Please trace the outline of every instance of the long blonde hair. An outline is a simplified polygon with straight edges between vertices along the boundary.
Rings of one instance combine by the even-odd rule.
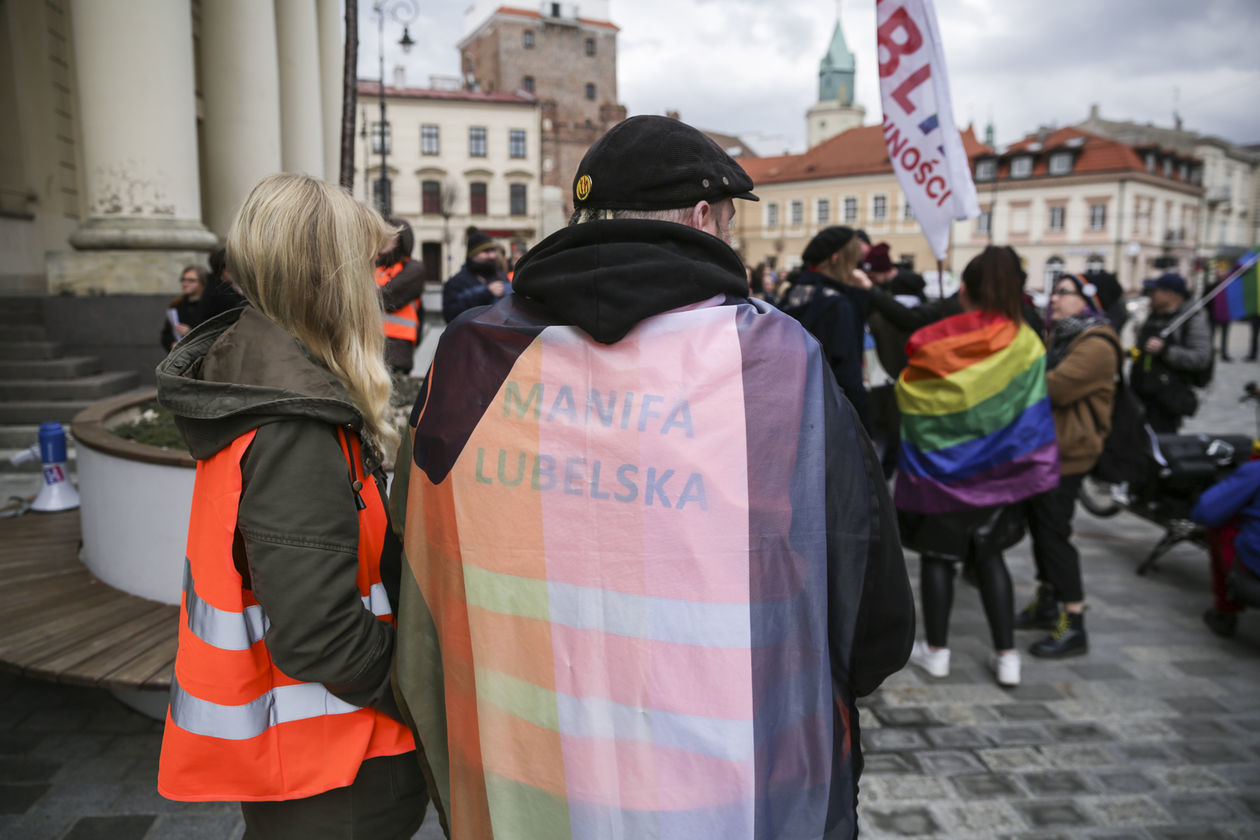
[[[384,359],[381,299],[373,276],[373,257],[394,232],[377,213],[351,197],[346,191],[302,174],[279,174],[266,177],[253,188],[231,225],[226,242],[228,268],[252,306],[298,339],[345,387],[352,402],[365,418],[364,437],[389,457],[397,445],[398,435],[389,417],[391,382]]]

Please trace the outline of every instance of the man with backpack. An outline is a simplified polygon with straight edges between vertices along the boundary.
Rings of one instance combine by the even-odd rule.
[[[1197,411],[1198,401],[1193,388],[1206,386],[1211,379],[1213,359],[1210,328],[1203,310],[1196,312],[1166,336],[1162,334],[1190,305],[1190,295],[1185,279],[1176,273],[1169,272],[1144,284],[1151,300],[1151,313],[1139,331],[1137,341],[1138,354],[1130,371],[1131,388],[1144,404],[1148,426],[1157,433],[1176,433],[1184,417],[1191,416]]]

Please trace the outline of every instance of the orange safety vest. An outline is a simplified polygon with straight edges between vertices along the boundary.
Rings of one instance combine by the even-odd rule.
[[[177,651],[159,767],[158,792],[168,799],[188,801],[242,801],[299,799],[352,784],[364,759],[401,754],[415,749],[413,737],[404,725],[376,710],[354,706],[332,695],[323,684],[298,681],[287,676],[273,663],[263,636],[270,622],[234,565],[232,549],[241,487],[241,460],[257,431],[250,431],[208,460],[198,461],[190,519]],[[380,556],[389,522],[374,479],[367,475],[361,490],[358,587],[364,604],[382,621],[393,622],[392,608],[380,577]],[[354,437],[342,440],[342,449],[352,464],[361,464],[361,443]]]
[[[396,310],[384,313],[383,321],[385,337],[407,340],[413,344],[417,343],[419,334],[419,314],[414,301],[409,301]],[[407,261],[404,260],[389,266],[376,267],[374,276],[379,287],[383,287],[401,272]]]

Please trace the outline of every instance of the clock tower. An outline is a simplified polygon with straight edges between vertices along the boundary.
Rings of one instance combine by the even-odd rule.
[[[865,116],[865,108],[854,103],[855,58],[847,46],[838,14],[829,47],[819,64],[819,87],[818,102],[807,111],[807,145],[811,148],[826,140],[851,128],[862,126]]]

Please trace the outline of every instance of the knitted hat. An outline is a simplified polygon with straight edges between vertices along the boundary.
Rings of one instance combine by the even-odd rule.
[[[854,229],[844,226],[832,226],[822,230],[813,237],[802,252],[802,260],[805,266],[812,267],[823,263],[834,254],[842,249],[854,236]]]
[[[894,269],[895,267],[890,258],[890,246],[886,243],[882,242],[871,247],[866,259],[870,271],[877,272],[886,272]]]
[[[1168,272],[1153,280],[1144,281],[1144,287],[1147,292],[1157,289],[1163,289],[1175,292],[1185,298],[1189,297],[1188,285],[1182,276],[1174,272]]]
[[[471,258],[479,253],[496,248],[497,246],[493,239],[475,227],[468,227],[466,234],[466,257]]]

